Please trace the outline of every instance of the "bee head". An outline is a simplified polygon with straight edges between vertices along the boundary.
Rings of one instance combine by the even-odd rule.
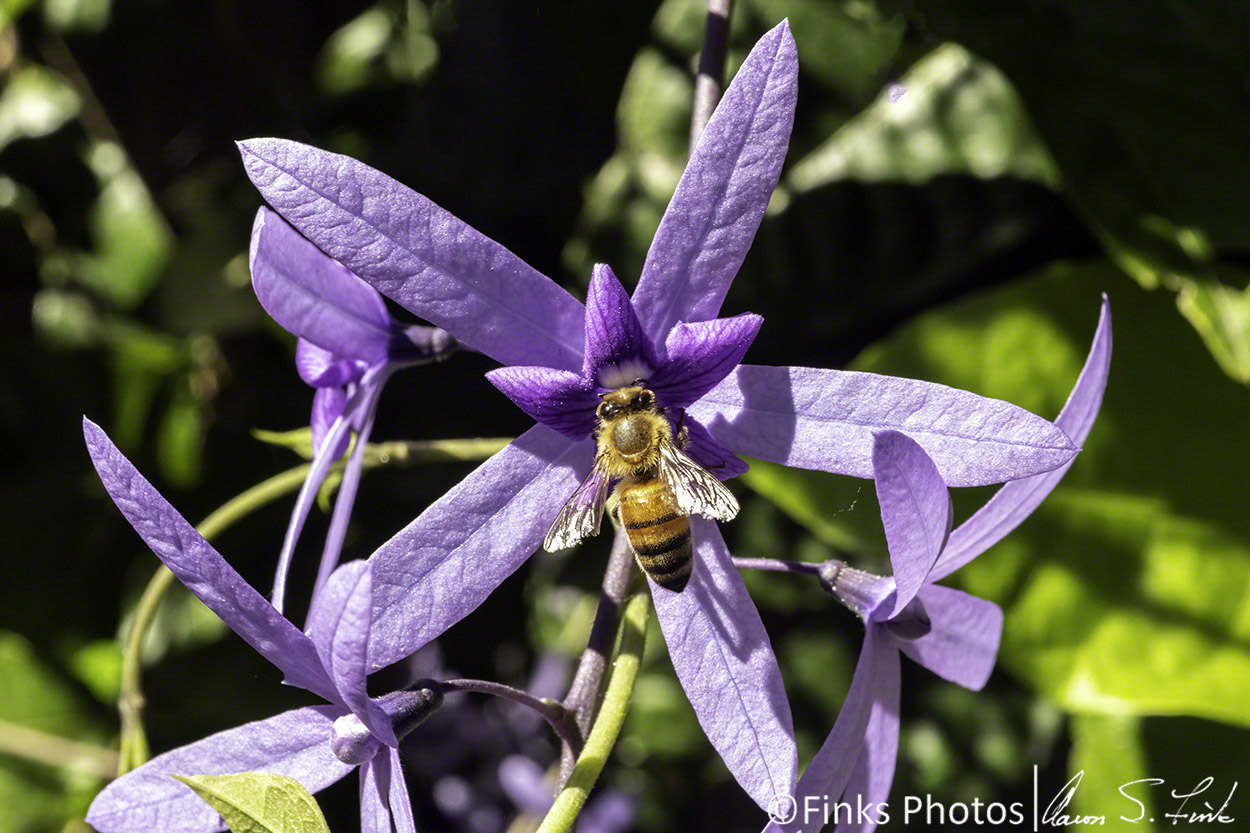
[[[649,411],[654,409],[655,399],[653,392],[638,384],[633,386],[601,394],[602,401],[596,412],[598,417],[602,420],[609,420],[624,414]]]

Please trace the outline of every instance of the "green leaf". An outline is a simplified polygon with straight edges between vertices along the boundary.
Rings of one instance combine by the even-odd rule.
[[[260,772],[220,776],[172,776],[190,787],[203,800],[219,813],[233,833],[329,833],[329,828],[315,799],[300,783],[290,777]]]
[[[1077,376],[1094,329],[1101,290],[1110,294],[1115,337],[1110,384],[1098,421],[1070,473],[1033,518],[996,547],[954,575],[951,582],[1002,605],[1007,613],[999,666],[1074,714],[1191,715],[1250,727],[1250,523],[1239,484],[1250,469],[1250,443],[1194,439],[1243,437],[1250,393],[1226,378],[1206,358],[1204,345],[1176,313],[1168,294],[1145,292],[1105,261],[1053,269],[1018,285],[926,314],[859,356],[853,368],[929,380],[1012,401],[1050,418],[1058,412]],[[883,553],[879,519],[866,488],[854,512],[833,513],[848,506],[846,488],[820,484],[827,476],[760,467],[746,478],[820,536],[852,535],[871,556]],[[982,504],[991,490],[955,490],[957,522]]]
[[[792,168],[785,182],[798,192],[843,179],[922,183],[938,175],[969,174],[985,179],[1009,175],[1055,187],[1058,177],[1053,163],[1030,124],[1018,96],[1000,71],[955,44],[946,44],[923,57],[898,81],[902,88],[887,88],[871,104]]]
[[[172,399],[161,420],[158,436],[158,451],[162,474],[171,484],[181,487],[190,487],[199,481],[202,473],[202,456],[207,433],[206,416],[203,406],[183,383],[178,386]]]
[[[53,132],[77,115],[80,102],[71,85],[60,75],[37,64],[31,64],[16,70],[6,83],[0,96],[0,150],[16,139],[41,137]],[[12,4],[17,7],[10,13],[19,14],[22,4]],[[0,17],[10,12],[5,10]]]
[[[95,723],[86,705],[62,677],[40,658],[31,644],[19,634],[0,630],[0,720],[70,741],[104,742],[105,734]],[[72,754],[64,755],[64,765],[52,766],[49,756],[37,754],[50,751],[42,745],[27,759],[10,746],[0,758],[0,831],[57,830],[75,816],[81,817],[101,784],[89,769],[78,767]],[[5,746],[18,741],[17,736],[10,736]]]
[[[869,481],[834,476],[821,472],[788,468],[771,462],[749,459],[750,470],[739,478],[751,488],[774,503],[794,520],[813,532],[818,538],[836,549],[863,552],[869,547],[874,536],[865,536],[846,522],[845,514],[859,510],[859,502],[866,488],[870,494],[869,507],[875,506],[875,494]]]
[[[1250,37],[1250,16],[1242,4],[1178,3],[1167,0],[1060,0],[1044,4],[987,4],[973,0],[921,0],[909,6],[933,36],[952,39],[997,65],[1011,79],[1063,174],[1067,191],[1108,239],[1121,264],[1148,285],[1170,272],[1182,271],[1210,246],[1244,248],[1250,240],[1250,158],[1243,151],[1250,142],[1250,60],[1242,46]]]
[[[906,26],[903,15],[884,16],[874,4],[851,2],[829,2],[825,0],[752,0],[749,4],[769,24],[788,17],[804,69],[855,103],[861,103],[876,90],[901,46]]]
[[[173,235],[139,175],[131,166],[122,147],[102,141],[91,148],[87,158],[101,185],[100,196],[90,210],[88,219],[93,243],[93,252],[75,255],[71,260],[76,279],[118,307],[130,310],[143,301],[155,287],[169,259],[174,243]]]
[[[1081,780],[1072,802],[1072,815],[1105,815],[1108,830],[1132,830],[1148,833],[1156,831],[1153,792],[1144,785],[1126,788],[1127,792],[1145,806],[1139,807],[1123,797],[1120,791],[1122,786],[1154,775],[1149,766],[1141,733],[1143,720],[1133,717],[1096,715],[1078,715],[1070,721],[1073,743],[1069,763],[1069,776],[1074,777],[1081,772]]]
[[[1250,295],[1247,290],[1236,290],[1215,281],[1189,281],[1184,282],[1177,298],[1178,308],[1196,329],[1223,370],[1232,378],[1243,383],[1250,383]]]
[[[313,456],[312,443],[312,431],[311,426],[287,431],[272,431],[256,428],[251,430],[252,436],[263,443],[289,449],[305,460],[311,460]]]

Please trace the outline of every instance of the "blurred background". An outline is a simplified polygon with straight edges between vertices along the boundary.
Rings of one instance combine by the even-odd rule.
[[[802,60],[798,114],[783,181],[724,310],[765,316],[750,362],[864,369],[947,383],[1056,416],[1082,365],[1105,292],[1114,313],[1115,352],[1104,409],[1075,467],[1029,523],[947,582],[1002,604],[1007,618],[998,668],[984,692],[973,694],[904,662],[900,763],[892,798],[930,793],[939,801],[1031,801],[1035,765],[1046,797],[1081,769],[1088,773],[1072,811],[1134,816],[1115,788],[1139,777],[1165,778],[1147,817],[1176,809],[1163,789],[1187,792],[1210,775],[1215,806],[1250,768],[1250,517],[1244,496],[1250,459],[1250,6],[1223,2],[1053,0],[1004,5],[962,0],[739,0],[733,19],[731,71],[761,32],[789,16]],[[596,3],[548,0],[384,0],[380,2],[81,0],[1,0],[0,14],[0,481],[5,537],[0,599],[0,832],[86,831],[81,815],[109,771],[118,736],[119,637],[157,563],[104,495],[81,444],[81,415],[97,420],[193,523],[252,484],[301,462],[289,449],[256,440],[251,430],[306,427],[312,393],[293,372],[294,340],[266,318],[250,289],[246,250],[259,197],[244,177],[233,141],[272,134],[353,155],[427,195],[580,295],[597,260],[631,284],[684,163],[704,8],[691,0]],[[702,735],[654,630],[629,719],[603,778],[602,829],[757,831],[765,818],[733,783]],[[418,662],[557,694],[585,639],[608,546],[607,535],[564,558],[538,556]],[[473,699],[446,708],[404,745],[421,829],[484,833],[532,830],[516,794],[557,752],[541,727],[499,703]],[[179,588],[170,595],[144,647],[147,732],[155,753],[309,701]],[[725,532],[737,555],[850,562],[889,571],[871,482],[757,464],[734,486],[744,510]],[[831,727],[850,682],[863,627],[807,578],[747,574],[782,664],[805,764]],[[530,423],[483,379],[487,359],[463,355],[394,377],[383,397],[376,440],[516,435]],[[344,557],[364,557],[472,469],[461,463],[372,471],[364,480]],[[247,517],[214,543],[251,581],[268,587],[292,498]],[[358,825],[353,779],[318,796],[335,832]],[[327,517],[316,510],[295,563],[309,578]],[[957,491],[957,523],[993,491]],[[1239,792],[1228,809],[1244,826],[1250,805]]]

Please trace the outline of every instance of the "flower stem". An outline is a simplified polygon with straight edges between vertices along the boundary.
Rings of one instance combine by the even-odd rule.
[[[141,685],[143,640],[165,594],[174,581],[173,573],[162,565],[147,585],[136,607],[133,619],[124,639],[119,700],[118,706],[121,720],[120,752],[117,761],[117,776],[124,774],[148,760],[149,750],[142,719],[144,703]],[[384,466],[404,466],[429,462],[484,460],[511,442],[511,438],[476,438],[430,441],[399,441],[367,445],[362,469],[367,470]],[[206,540],[211,540],[237,521],[276,499],[299,490],[312,465],[304,464],[275,475],[233,498],[213,512],[198,525],[197,530]],[[343,471],[347,461],[339,460],[329,470],[333,473]]]
[[[601,707],[587,739],[585,747],[577,760],[567,784],[563,787],[539,828],[537,833],[563,833],[570,830],[605,764],[618,736],[626,715],[643,653],[650,600],[645,592],[631,597],[624,607],[617,651],[613,660]]]
[[[440,685],[445,693],[460,691],[487,694],[507,699],[530,708],[543,717],[557,734],[564,744],[571,746],[580,752],[583,745],[582,737],[571,713],[559,702],[545,698],[539,698],[524,691],[498,682],[468,679],[442,681]]]
[[[800,562],[766,558],[744,558],[734,557],[733,562],[735,567],[739,569],[753,569],[757,570],[820,575],[822,565],[808,562]]]
[[[694,107],[691,129],[690,145],[693,149],[719,101],[723,87],[725,64],[733,0],[709,0],[704,43],[695,84]]]
[[[563,705],[567,712],[571,714],[582,738],[589,733],[603,689],[609,656],[617,633],[620,616],[633,574],[634,557],[624,531],[620,530],[616,534],[602,585],[602,589],[591,632]],[[559,783],[564,785],[572,774],[578,750],[567,744],[563,748]]]
[[[0,720],[0,753],[71,771],[85,772],[99,779],[110,779],[117,768],[117,755],[114,751]]]

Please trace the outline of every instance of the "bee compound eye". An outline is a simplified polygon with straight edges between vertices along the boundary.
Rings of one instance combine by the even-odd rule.
[[[649,390],[643,390],[639,396],[640,403],[644,406],[651,406],[654,402],[654,394]]]

